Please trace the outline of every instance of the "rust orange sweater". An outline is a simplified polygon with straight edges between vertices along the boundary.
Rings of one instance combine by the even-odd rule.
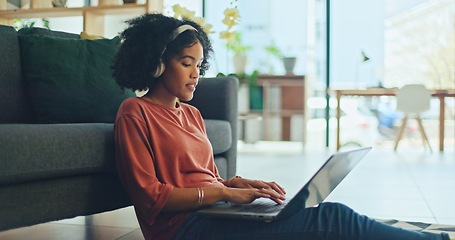
[[[200,112],[193,106],[180,102],[178,108],[172,109],[158,105],[140,98],[131,98],[124,101],[119,108],[114,126],[115,134],[117,168],[121,182],[132,200],[141,229],[145,239],[170,239],[178,228],[185,220],[188,212],[165,212],[161,211],[174,187],[181,188],[208,187],[224,187],[214,162],[211,145],[206,134],[205,126]]]

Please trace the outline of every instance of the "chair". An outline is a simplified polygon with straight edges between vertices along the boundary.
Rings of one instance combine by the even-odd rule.
[[[410,84],[404,86],[398,91],[396,95],[397,101],[397,111],[404,113],[404,115],[401,126],[398,133],[396,137],[394,149],[396,152],[399,142],[401,139],[408,120],[411,115],[417,121],[419,130],[421,134],[424,147],[427,145],[432,153],[432,150],[427,137],[427,136],[424,130],[420,116],[421,113],[429,110],[430,106],[430,102],[431,94],[429,90],[425,88],[425,86],[417,84]]]

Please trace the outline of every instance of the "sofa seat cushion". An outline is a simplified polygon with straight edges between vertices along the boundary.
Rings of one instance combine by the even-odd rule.
[[[115,154],[113,124],[103,123],[87,123],[85,124],[0,124],[0,145],[2,149],[0,153],[0,184],[16,183],[34,180],[72,176],[100,172],[115,172]],[[230,135],[230,126],[228,122],[219,120],[205,120],[208,135],[215,154],[221,153],[227,150],[231,144]],[[219,159],[220,172],[224,172],[226,163]]]
[[[97,172],[115,171],[113,124],[99,123],[91,124],[0,124],[0,145],[3,149],[0,153],[0,184],[15,182],[21,182],[39,179],[52,178]]]

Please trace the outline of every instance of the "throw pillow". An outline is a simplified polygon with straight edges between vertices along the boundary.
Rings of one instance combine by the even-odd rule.
[[[87,32],[83,31],[80,33],[80,37],[81,39],[94,40],[99,39],[103,39],[103,37],[95,35],[88,34]]]
[[[112,76],[111,64],[119,45],[118,37],[111,39],[86,40],[35,35],[19,35],[21,50],[22,71],[31,97],[38,123],[76,123],[99,122],[112,123],[115,119],[116,113],[119,106],[124,99],[136,96],[133,92],[127,90],[123,91],[116,83]]]

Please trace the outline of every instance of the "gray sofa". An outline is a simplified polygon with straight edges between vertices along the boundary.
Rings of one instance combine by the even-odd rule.
[[[18,32],[10,27],[0,25],[0,181],[0,231],[57,220],[94,214],[117,209],[131,205],[130,200],[123,190],[117,176],[114,157],[113,123],[94,123],[38,124],[34,116],[32,104],[22,74]],[[236,168],[237,110],[237,80],[233,78],[201,79],[193,99],[190,103],[200,110],[206,122],[207,130],[214,151],[216,163],[223,178],[234,177]],[[36,34],[75,38],[79,35],[36,28],[24,30],[22,34]]]

